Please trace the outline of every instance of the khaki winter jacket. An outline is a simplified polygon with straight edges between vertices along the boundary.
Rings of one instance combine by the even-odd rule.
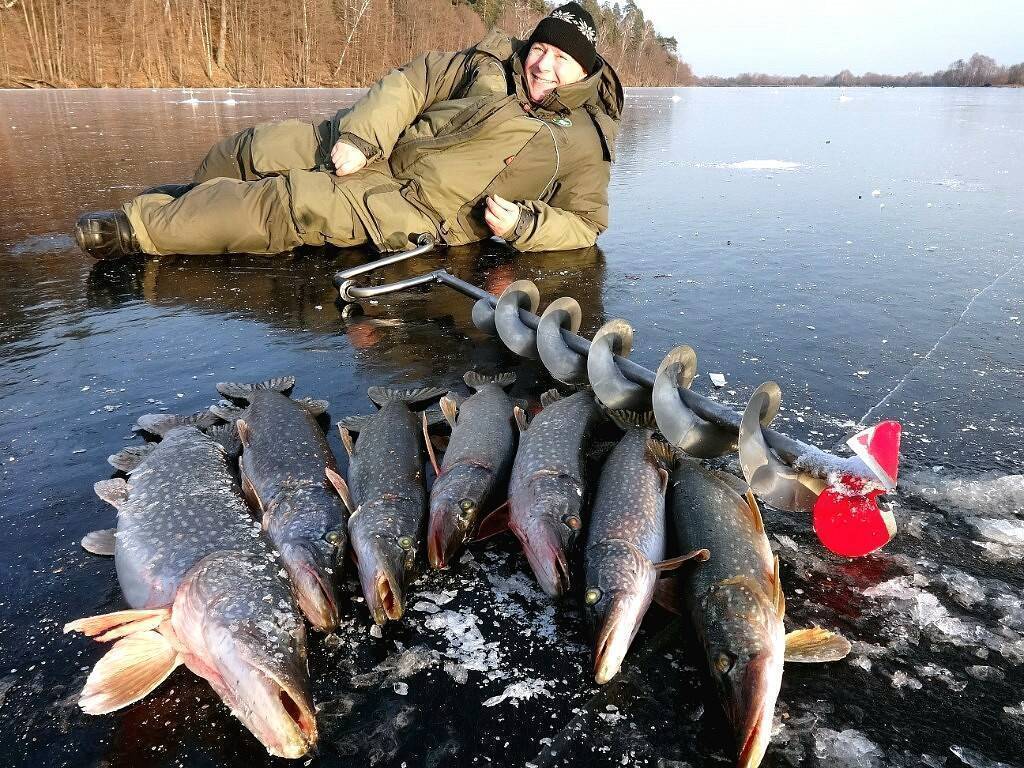
[[[607,62],[583,81],[556,89],[539,105],[532,105],[526,94],[520,53],[524,44],[496,30],[471,49],[455,53],[430,52],[383,77],[355,106],[336,115],[336,135],[358,147],[372,163],[385,164],[403,187],[398,194],[433,220],[443,240],[452,246],[481,240],[492,234],[483,217],[485,197],[494,194],[519,203],[521,216],[515,230],[506,234],[506,239],[521,251],[560,250],[591,246],[608,224],[607,190],[624,95],[617,76]]]

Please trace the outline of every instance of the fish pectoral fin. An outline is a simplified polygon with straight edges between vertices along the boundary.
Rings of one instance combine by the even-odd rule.
[[[108,456],[107,460],[109,464],[119,471],[129,474],[135,470],[158,446],[154,443],[148,443],[144,445],[128,447],[115,454]]]
[[[441,472],[434,449],[433,445],[430,438],[428,418],[426,412],[422,412],[422,432],[428,456],[436,477],[441,477]]]
[[[255,487],[246,474],[242,471],[241,478],[241,482],[243,495],[252,507],[265,515],[266,511]]]
[[[89,532],[81,541],[81,545],[83,549],[91,554],[110,557],[114,556],[115,550],[115,540],[116,528],[111,528]]]
[[[96,482],[94,485],[94,491],[99,498],[118,509],[127,501],[128,495],[128,485],[126,481],[118,478]]]
[[[354,443],[351,431],[340,423],[338,425],[342,443],[350,459],[352,457],[354,450]]]
[[[103,656],[90,673],[79,699],[79,705],[87,714],[100,715],[120,709],[143,698],[161,684],[182,661],[179,655],[167,638],[158,632],[148,630],[121,639]]]
[[[476,543],[509,530],[510,504],[506,501],[482,519],[473,538],[467,543]]]
[[[155,629],[170,616],[170,608],[161,608],[157,609],[147,609],[125,610],[83,618],[67,623],[63,629],[64,633],[77,631],[100,642],[104,642],[140,632]]]
[[[243,450],[249,450],[251,435],[249,426],[245,420],[240,417],[235,423],[241,443],[242,443]]]
[[[521,433],[526,431],[528,427],[528,418],[525,410],[517,405],[513,409],[514,419]]]
[[[773,590],[772,599],[778,616],[780,620],[784,618],[786,609],[784,593],[782,589],[780,574],[780,561],[778,555],[775,555],[773,565]]]
[[[449,395],[445,395],[441,399],[439,404],[442,412],[449,425],[454,429],[456,425],[456,419],[459,408],[457,400]]]
[[[676,615],[681,615],[681,598],[678,579],[665,577],[658,580],[655,585],[653,596],[653,601],[664,609]]]
[[[329,467],[325,467],[325,473],[328,480],[337,493],[348,510],[350,515],[354,512],[355,507],[352,497],[350,489],[345,479],[336,471]]]
[[[663,467],[659,466],[657,470],[660,480],[660,492],[662,496],[666,496],[669,479],[669,472]]]
[[[660,573],[674,571],[686,563],[691,561],[704,562],[710,559],[710,550],[701,548],[679,556],[661,561],[653,564],[654,569]]]
[[[756,532],[764,534],[765,530],[762,515],[759,506],[752,490],[748,488],[745,493],[745,500],[750,512]]]
[[[846,657],[851,652],[851,643],[841,635],[819,627],[813,627],[806,629],[795,630],[785,635],[785,662],[813,663],[837,661]]]

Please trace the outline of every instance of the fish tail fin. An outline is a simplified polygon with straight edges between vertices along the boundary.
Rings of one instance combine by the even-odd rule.
[[[114,468],[127,474],[133,472],[156,448],[156,444],[152,443],[148,443],[144,445],[127,447],[115,454],[108,456],[107,461]]]
[[[223,401],[210,407],[210,412],[215,415],[221,420],[229,422],[233,422],[242,417],[247,409],[244,407],[234,405]]]
[[[424,387],[408,389],[400,389],[375,386],[369,388],[367,393],[370,400],[380,407],[391,401],[396,400],[402,401],[410,405],[429,402],[446,394],[447,389],[439,387]]]
[[[65,624],[63,631],[67,633],[77,631],[100,642],[104,642],[140,632],[156,629],[161,623],[170,617],[170,608],[160,608],[158,609],[148,609],[126,610],[82,618]]]
[[[659,464],[670,470],[674,469],[676,465],[685,457],[681,451],[664,440],[656,437],[650,437],[647,442],[646,448],[651,457]]]
[[[841,635],[818,627],[790,631],[785,637],[785,663],[794,662],[809,663],[838,661],[847,656],[851,650],[851,643]]]
[[[111,557],[115,555],[116,529],[112,528],[93,531],[85,535],[81,541],[81,545],[84,550],[94,555]]]
[[[143,698],[161,684],[182,661],[180,656],[165,636],[158,632],[147,630],[121,639],[103,656],[90,673],[79,699],[79,705],[85,713],[95,715],[105,714],[124,707]]]
[[[261,390],[268,390],[278,392],[283,394],[289,392],[294,386],[296,381],[294,376],[286,376],[272,378],[262,382],[250,383],[220,382],[216,384],[217,391],[225,397],[241,400],[249,401],[254,393]]]
[[[352,455],[351,433],[358,433],[364,430],[367,425],[373,417],[370,413],[363,415],[353,415],[342,418],[337,424],[338,428],[342,433],[342,438],[346,448],[350,456]],[[349,433],[348,441],[345,440],[345,432]]]
[[[126,481],[120,478],[115,478],[96,482],[94,485],[94,491],[99,498],[104,501],[119,509],[127,500],[128,496],[128,485]]]
[[[497,384],[503,388],[507,388],[514,384],[517,378],[515,372],[508,372],[497,374],[490,376],[474,371],[468,371],[463,377],[465,384],[474,390],[479,390],[484,386],[488,384]]]
[[[207,435],[216,442],[223,448],[230,459],[237,459],[241,452],[242,448],[242,443],[236,422],[230,422],[226,424],[211,428],[207,431]]]
[[[317,417],[326,413],[329,407],[329,401],[322,399],[316,399],[308,397],[304,397],[293,401],[313,416]]]

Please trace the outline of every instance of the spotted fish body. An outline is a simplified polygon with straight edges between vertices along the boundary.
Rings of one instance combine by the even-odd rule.
[[[433,567],[444,567],[462,544],[478,520],[485,502],[496,502],[508,479],[515,453],[516,437],[513,414],[515,403],[500,383],[467,374],[467,382],[478,390],[458,406],[458,416],[442,461],[441,471],[431,490],[428,544],[428,556]],[[515,377],[506,374],[505,382],[511,383]]]
[[[777,568],[754,497],[743,498],[724,478],[692,461],[682,461],[671,476],[672,509],[681,551],[705,548],[711,551],[710,560],[684,572],[682,579],[684,599],[703,646],[725,710],[735,730],[739,747],[739,766],[749,768],[759,765],[769,742],[775,704],[781,684],[786,645],[783,621],[784,606]]]
[[[368,607],[377,624],[401,618],[404,611],[404,587],[422,541],[426,507],[426,492],[424,486],[422,437],[420,423],[405,401],[396,398],[388,400],[361,425],[349,462],[348,481],[354,507],[348,523],[349,538]]]
[[[595,627],[595,676],[598,683],[604,683],[616,674],[652,600],[657,576],[654,565],[664,558],[666,537],[665,528],[665,488],[667,473],[649,447],[652,431],[635,426],[629,429],[610,454],[602,469],[591,512],[584,555],[586,579],[584,596],[590,618]]]
[[[306,666],[306,632],[281,566],[237,490],[223,447],[191,426],[176,427],[132,469],[130,479],[98,482],[96,491],[119,510],[114,556],[119,581],[131,609],[68,623],[64,631],[80,631],[101,641],[118,640],[91,672],[79,702],[90,715],[108,713],[138,700],[154,689],[181,663],[206,680],[249,730],[276,756],[301,757],[316,743],[317,731]]]
[[[520,438],[509,486],[510,517],[508,526],[518,538],[542,589],[551,596],[563,595],[570,587],[569,552],[581,527],[585,488],[585,447],[600,417],[598,406],[590,392],[579,392],[549,404],[536,416]]]
[[[313,626],[324,631],[332,631],[338,623],[337,574],[342,566],[347,541],[346,516],[343,502],[329,485],[326,470],[337,472],[336,461],[323,433],[310,412],[284,394],[268,389],[255,391],[238,425],[243,444],[240,466],[244,490],[262,511],[264,528],[277,549],[293,583],[302,611]]]

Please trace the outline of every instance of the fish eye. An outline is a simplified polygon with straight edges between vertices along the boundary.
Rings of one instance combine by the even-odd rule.
[[[586,605],[591,606],[596,605],[601,600],[602,592],[599,588],[594,587],[586,590],[584,597]]]
[[[326,532],[323,538],[329,544],[333,546],[337,546],[342,543],[343,539],[342,531],[335,529]]]
[[[412,537],[408,536],[401,536],[398,540],[398,545],[404,550],[409,551],[412,549],[413,543]]]
[[[727,674],[732,670],[735,664],[735,658],[733,655],[726,652],[721,652],[716,656],[714,663],[715,669],[721,674]]]
[[[575,532],[581,529],[581,521],[578,515],[572,514],[570,513],[562,517],[562,523]]]
[[[458,503],[461,510],[461,516],[465,518],[471,515],[476,509],[476,504],[472,500],[467,498],[468,499],[463,499]]]

